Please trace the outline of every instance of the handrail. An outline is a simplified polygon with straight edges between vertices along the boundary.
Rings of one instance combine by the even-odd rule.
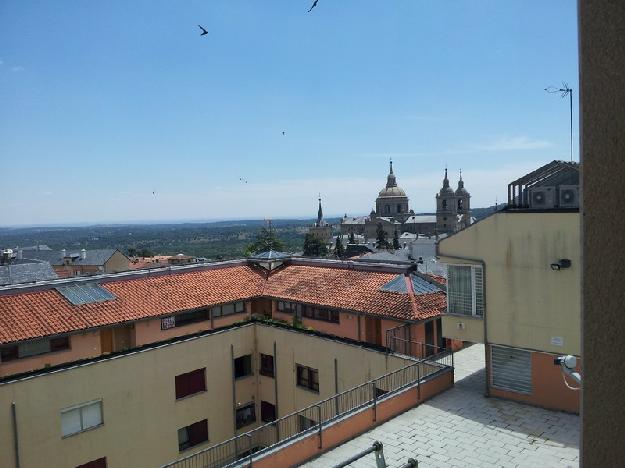
[[[376,464],[378,468],[386,468],[386,463],[384,458],[383,449],[383,444],[376,440],[372,445],[372,446],[358,453],[347,460],[339,464],[334,466],[333,468],[343,468],[349,465],[371,453],[375,451],[376,457]]]

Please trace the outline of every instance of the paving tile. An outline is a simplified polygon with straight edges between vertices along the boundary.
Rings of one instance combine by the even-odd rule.
[[[474,345],[455,354],[455,386],[438,396],[308,463],[308,467],[324,467],[336,464],[336,452],[345,460],[361,449],[354,441],[363,441],[362,447],[369,446],[377,439],[383,442],[385,455],[389,468],[401,467],[411,457],[418,459],[420,468],[455,467],[577,467],[579,463],[579,416],[541,409],[509,401],[484,397],[484,345]],[[353,467],[375,467],[375,458],[371,454],[368,459],[356,462]]]

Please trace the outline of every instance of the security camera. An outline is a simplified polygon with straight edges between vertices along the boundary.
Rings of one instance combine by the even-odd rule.
[[[554,358],[554,365],[561,367],[563,374],[567,375],[573,379],[577,383],[581,385],[581,381],[582,381],[580,373],[575,371],[577,364],[577,358],[572,355],[567,355],[565,356],[558,356]],[[572,390],[576,388],[571,387],[567,384]],[[565,382],[566,385],[566,379]]]

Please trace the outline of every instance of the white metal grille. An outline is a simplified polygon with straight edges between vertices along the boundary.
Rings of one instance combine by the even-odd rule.
[[[531,352],[525,350],[492,345],[491,348],[491,354],[492,386],[500,389],[512,391],[520,393],[531,394],[533,390],[532,379]]]

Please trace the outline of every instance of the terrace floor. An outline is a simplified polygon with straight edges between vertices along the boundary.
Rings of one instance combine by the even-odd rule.
[[[383,443],[386,462],[389,468],[402,467],[410,457],[417,459],[420,468],[435,467],[559,467],[579,466],[579,416],[539,408],[495,398],[483,397],[485,380],[484,357],[484,346],[476,344],[455,353],[455,387],[307,463],[306,467],[332,466],[349,458],[378,440]],[[375,458],[372,453],[349,466],[375,468]]]

